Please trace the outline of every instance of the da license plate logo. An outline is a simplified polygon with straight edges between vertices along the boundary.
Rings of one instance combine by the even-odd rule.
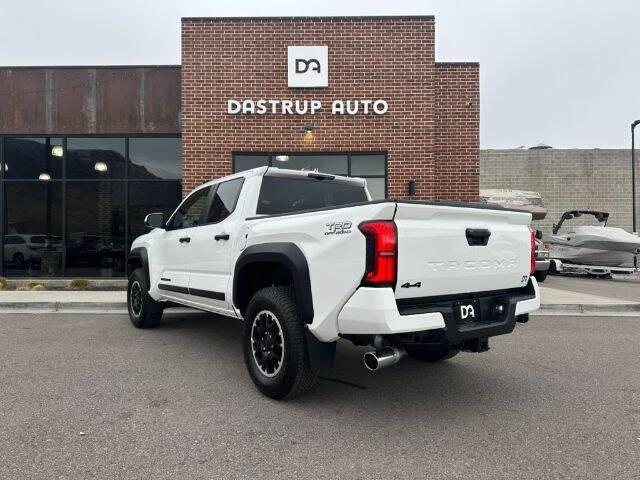
[[[456,302],[454,308],[458,321],[463,323],[470,322],[476,322],[480,320],[480,307],[479,302],[474,300],[470,301]]]
[[[470,304],[466,305],[460,305],[460,314],[461,320],[466,320],[468,319],[475,320],[476,316],[475,310],[473,304]]]

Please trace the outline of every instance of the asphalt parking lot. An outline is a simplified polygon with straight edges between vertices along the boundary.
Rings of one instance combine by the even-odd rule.
[[[493,339],[490,353],[464,354],[442,364],[428,365],[409,360],[372,375],[361,364],[362,349],[341,343],[336,368],[326,372],[310,395],[288,402],[276,402],[259,395],[250,382],[241,357],[241,323],[204,314],[167,314],[162,327],[147,332],[134,329],[125,315],[1,315],[0,346],[0,478],[20,479],[53,478],[226,478],[350,478],[601,479],[638,479],[640,462],[640,317],[536,317],[509,336]]]

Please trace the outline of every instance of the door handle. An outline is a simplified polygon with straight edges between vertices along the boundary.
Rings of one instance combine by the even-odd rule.
[[[179,242],[182,243],[189,243],[191,239],[189,238],[191,237],[183,237],[179,239]]]
[[[217,241],[224,240],[229,240],[230,236],[229,234],[217,234],[219,235],[215,235],[214,239]]]
[[[469,246],[487,246],[488,242],[491,232],[487,229],[479,229],[467,228],[465,232],[466,236]]]

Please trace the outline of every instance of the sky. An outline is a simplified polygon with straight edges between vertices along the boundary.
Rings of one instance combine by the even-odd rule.
[[[180,16],[404,15],[436,15],[436,61],[479,61],[481,74],[481,148],[512,148],[543,143],[558,148],[629,148],[631,123],[640,113],[640,0],[365,0],[349,1],[235,0],[231,1],[177,0],[0,0],[0,65],[53,65],[180,64]]]

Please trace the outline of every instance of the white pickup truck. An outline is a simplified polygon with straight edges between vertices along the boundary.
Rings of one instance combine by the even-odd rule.
[[[147,216],[146,224],[154,230],[134,240],[128,260],[128,308],[132,323],[139,328],[157,327],[165,307],[183,305],[244,320],[244,359],[253,382],[267,396],[278,399],[299,394],[311,388],[320,369],[332,367],[338,338],[375,347],[364,355],[365,366],[372,371],[396,363],[405,354],[428,363],[451,357],[461,351],[488,351],[488,337],[512,332],[516,322],[527,322],[529,313],[539,308],[539,291],[535,278],[534,238],[529,226],[531,215],[491,205],[394,200],[371,201],[364,180],[311,172],[262,167],[203,184],[191,193],[168,219],[156,212]]]

